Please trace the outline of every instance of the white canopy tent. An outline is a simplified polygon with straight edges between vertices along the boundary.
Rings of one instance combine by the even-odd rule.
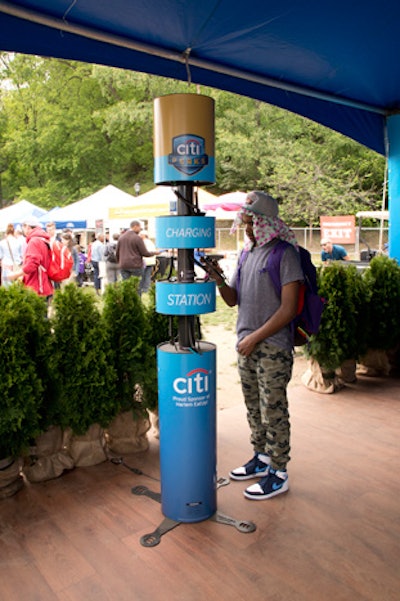
[[[176,202],[177,197],[172,186],[156,186],[155,188],[134,198],[130,206],[125,205],[122,207],[111,207],[109,211],[109,218],[114,219],[118,218],[122,215],[126,215],[131,218],[146,219],[157,216],[170,214],[171,206]],[[199,188],[197,191],[200,209],[205,203],[212,203],[216,201],[217,197],[203,188]]]
[[[114,230],[118,230],[123,227],[128,227],[131,220],[136,219],[147,222],[151,237],[154,233],[154,219],[158,216],[169,215],[177,199],[174,188],[170,186],[157,186],[145,193],[133,198],[132,203],[119,206],[114,206],[109,208],[108,215],[110,231]],[[217,197],[203,188],[199,188],[197,191],[199,203],[199,208],[203,210],[202,208],[205,203],[211,203],[216,201]]]
[[[383,249],[383,233],[385,226],[388,227],[389,217],[389,210],[379,210],[377,211],[360,211],[356,213],[356,215],[358,222],[358,226],[356,232],[356,240],[355,251],[356,257],[360,257],[360,250],[361,232],[363,224],[363,219],[375,219],[379,221],[379,231],[378,252],[382,253]]]
[[[51,212],[51,220],[55,222],[58,229],[65,227],[69,227],[73,229],[95,229],[97,221],[107,222],[110,208],[134,203],[135,197],[123,191],[112,185],[111,184],[88,196],[67,206]]]
[[[7,227],[11,222],[15,226],[22,223],[27,218],[33,216],[39,218],[46,213],[46,210],[41,208],[26,200],[22,200],[0,210],[0,231],[4,233]]]

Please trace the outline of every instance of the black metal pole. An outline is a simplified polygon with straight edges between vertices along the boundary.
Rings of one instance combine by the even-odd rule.
[[[195,274],[194,269],[194,249],[178,249],[178,281],[188,283],[193,282]],[[178,321],[178,342],[180,349],[192,347],[195,339],[195,320],[193,315],[179,316]],[[182,184],[178,186],[179,194],[177,204],[177,212],[178,216],[193,215],[191,208],[194,203],[194,196],[193,185],[189,184]],[[185,203],[179,196],[183,197],[186,201]]]

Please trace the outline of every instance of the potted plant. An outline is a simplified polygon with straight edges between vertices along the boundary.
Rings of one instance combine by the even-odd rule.
[[[346,380],[354,380],[356,361],[366,348],[366,332],[369,321],[368,306],[366,298],[366,286],[363,278],[354,265],[337,262],[319,270],[318,274],[319,282],[319,293],[326,301],[319,332],[311,338],[310,344],[306,351],[311,359],[310,369],[302,378],[303,383],[313,390],[330,393],[340,388],[342,384],[338,379],[337,372],[346,363],[351,362],[353,367],[353,377],[347,375]]]
[[[400,268],[397,261],[386,256],[377,256],[371,260],[369,268],[364,275],[364,279],[367,290],[367,304],[370,317],[369,327],[367,329],[366,341],[368,350],[361,358],[359,372],[367,375],[388,375],[392,367],[389,360],[389,356],[397,351],[400,341]]]
[[[0,286],[0,334],[2,342],[0,349],[1,376],[0,381],[0,497],[9,496],[21,488],[23,481],[21,477],[22,455],[26,453],[31,443],[42,430],[41,416],[44,410],[47,390],[46,366],[49,351],[50,325],[46,317],[47,309],[45,301],[34,292],[21,284],[16,283],[6,288]]]
[[[119,407],[119,415],[109,426],[107,430],[110,448],[114,451],[119,453],[143,450],[148,447],[148,443],[146,433],[150,427],[149,415],[147,409],[157,402],[151,397],[152,389],[151,383],[156,379],[156,361],[155,348],[150,342],[150,327],[145,308],[138,294],[138,278],[129,278],[106,288],[104,298],[103,318],[106,332],[110,345],[109,359],[112,363],[117,373],[116,396],[116,402]]]
[[[119,403],[116,397],[116,374],[112,358],[112,352],[103,319],[97,304],[97,299],[91,290],[80,288],[73,284],[69,284],[61,291],[56,291],[53,302],[54,306],[54,315],[51,321],[53,332],[53,348],[51,358],[52,370],[56,375],[57,401],[49,410],[49,418],[54,425],[58,425],[64,430],[69,428],[73,435],[71,441],[70,452],[76,466],[96,464],[106,459],[105,448],[104,429],[119,410]]]

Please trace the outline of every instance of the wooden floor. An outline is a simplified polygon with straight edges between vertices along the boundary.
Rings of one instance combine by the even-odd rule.
[[[160,504],[146,497],[132,495],[131,488],[141,483],[158,492],[160,483],[134,474],[125,467],[106,463],[88,468],[78,468],[56,480],[27,486],[14,497],[0,501],[0,601],[210,601],[252,599],[266,601],[400,601],[400,380],[363,378],[354,386],[334,395],[320,395],[299,387],[290,388],[292,424],[292,460],[289,466],[290,489],[288,493],[263,502],[248,501],[242,496],[243,483],[232,483],[218,490],[218,511],[240,520],[252,520],[258,528],[254,533],[240,533],[235,528],[208,520],[195,524],[182,524],[163,536],[158,546],[148,549],[140,544],[140,538],[155,529],[163,519]],[[240,403],[233,408],[218,412],[218,476],[227,476],[229,469],[251,456],[243,407]],[[158,442],[152,439],[149,452],[124,458],[128,464],[158,478]]]

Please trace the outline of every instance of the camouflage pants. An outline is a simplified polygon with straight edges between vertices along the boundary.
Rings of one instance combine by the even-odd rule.
[[[271,459],[271,466],[275,469],[285,469],[290,457],[290,427],[287,394],[287,386],[292,375],[293,357],[291,352],[278,349],[264,341],[258,345],[248,358],[238,354],[238,367],[244,399],[247,409],[247,417],[251,432],[250,440],[255,452],[267,453]]]

